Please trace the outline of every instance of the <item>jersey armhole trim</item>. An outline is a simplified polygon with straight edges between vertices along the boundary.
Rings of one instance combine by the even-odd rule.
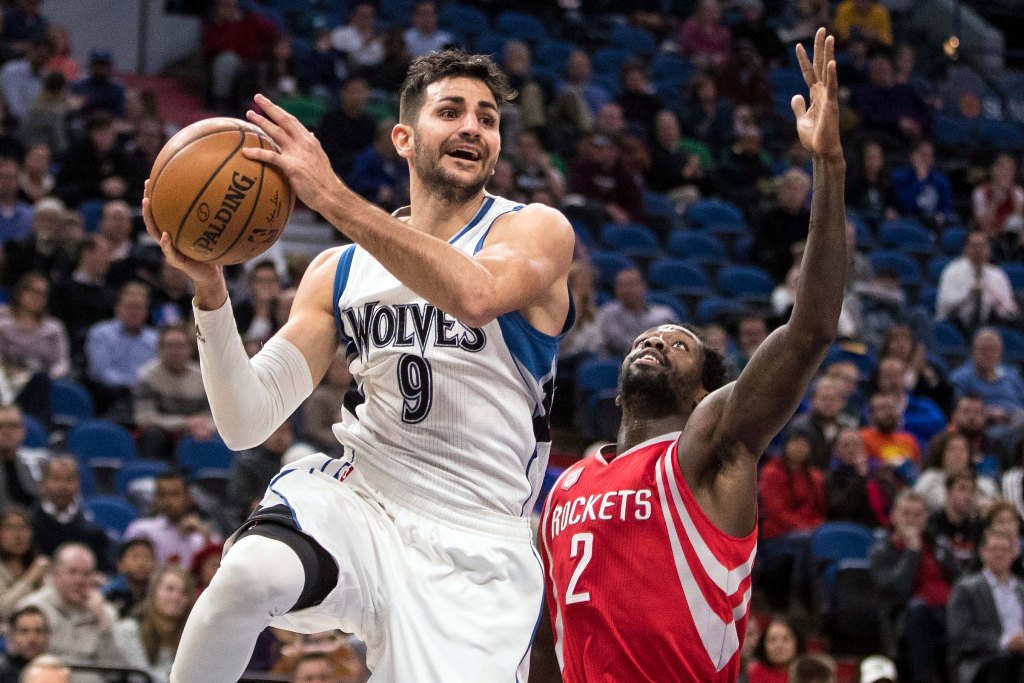
[[[342,346],[347,346],[352,342],[345,333],[341,314],[340,299],[347,285],[356,246],[354,244],[344,249],[339,258],[334,281],[332,300],[332,311],[335,319],[338,338]]]

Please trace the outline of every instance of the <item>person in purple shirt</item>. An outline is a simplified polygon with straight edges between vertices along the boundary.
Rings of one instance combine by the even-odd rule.
[[[909,164],[894,170],[892,178],[897,207],[902,216],[916,218],[926,225],[940,228],[956,220],[956,216],[950,179],[943,173],[935,169],[935,157],[934,146],[929,140],[920,140],[914,146],[910,155]]]
[[[891,136],[897,141],[912,141],[931,134],[933,122],[932,115],[925,102],[910,85],[896,83],[892,57],[886,52],[878,52],[871,57],[868,64],[868,82],[856,91],[856,111],[866,129]]]
[[[192,562],[194,555],[212,541],[220,541],[195,511],[194,502],[184,477],[181,473],[170,472],[157,476],[154,502],[155,516],[137,519],[128,526],[123,537],[125,541],[141,538],[146,538],[153,544],[158,565],[170,564],[188,568]]]

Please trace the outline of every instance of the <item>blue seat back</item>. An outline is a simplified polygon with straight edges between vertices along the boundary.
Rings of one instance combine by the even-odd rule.
[[[89,419],[79,423],[68,432],[68,450],[87,462],[97,459],[114,460],[124,462],[135,460],[137,456],[135,443],[130,433],[123,427],[109,420],[97,419]]]
[[[745,225],[745,219],[741,210],[735,204],[721,199],[705,199],[693,202],[687,209],[686,218],[691,222],[700,226],[721,225],[727,225],[740,226]]]
[[[728,260],[727,249],[720,239],[713,235],[705,233],[687,230],[678,230],[670,233],[668,251],[673,256],[700,263],[711,264],[721,264]]]
[[[86,498],[83,504],[85,509],[95,523],[117,536],[122,535],[129,525],[138,518],[138,512],[132,505],[119,496],[98,495]]]
[[[215,436],[206,441],[197,441],[185,434],[178,443],[175,455],[178,466],[191,472],[210,467],[217,468],[229,468],[234,458],[234,452],[228,448],[220,438]]]
[[[164,461],[138,460],[126,464],[116,473],[114,492],[119,495],[126,495],[132,482],[138,479],[153,478],[171,471],[170,465]]]
[[[576,389],[582,396],[604,390],[614,390],[617,386],[621,364],[615,360],[589,359],[580,363],[576,371]]]
[[[901,284],[911,286],[919,286],[923,284],[923,279],[920,267],[917,262],[912,256],[898,251],[888,250],[881,250],[872,253],[869,258],[873,271],[877,274],[886,270],[895,272]]]
[[[64,425],[73,425],[80,421],[93,417],[93,399],[86,389],[72,380],[62,379],[52,381],[51,396],[51,406],[53,423]]]
[[[23,445],[29,448],[44,448],[48,446],[49,440],[47,432],[42,423],[32,416],[27,414],[22,414],[22,424],[25,431],[25,436]]]
[[[724,266],[718,273],[718,288],[722,293],[735,296],[752,295],[770,295],[775,287],[772,277],[764,270],[755,266],[734,266]]]

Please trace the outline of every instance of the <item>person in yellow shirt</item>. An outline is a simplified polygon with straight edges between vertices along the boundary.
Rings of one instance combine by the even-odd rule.
[[[849,38],[851,30],[857,29],[867,40],[888,46],[892,46],[893,38],[892,29],[889,11],[879,3],[873,0],[843,0],[837,8],[834,23],[834,31],[841,41],[845,41]]]

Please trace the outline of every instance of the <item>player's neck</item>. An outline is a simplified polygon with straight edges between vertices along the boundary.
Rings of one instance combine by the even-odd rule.
[[[636,418],[624,412],[617,439],[616,453],[620,454],[625,452],[637,445],[661,435],[682,431],[686,424],[689,416],[673,415],[651,419],[647,418]]]
[[[411,188],[409,224],[421,231],[446,241],[459,232],[469,223],[480,209],[484,196],[481,192],[465,202],[455,203],[430,191],[422,185]]]

